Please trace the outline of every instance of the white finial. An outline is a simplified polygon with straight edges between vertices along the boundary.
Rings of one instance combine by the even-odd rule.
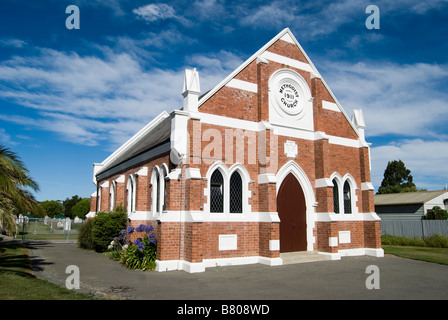
[[[363,114],[362,109],[354,109],[353,112],[352,119],[351,119],[356,128],[357,128],[360,135],[360,137],[364,142],[365,140],[365,135],[364,130],[366,126],[365,123]]]
[[[185,72],[182,94],[184,98],[184,111],[198,111],[198,99],[200,92],[199,75],[195,67],[193,70],[186,69]]]

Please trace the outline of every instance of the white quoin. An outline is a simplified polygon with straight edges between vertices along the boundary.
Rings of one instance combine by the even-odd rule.
[[[195,67],[193,70],[186,69],[185,72],[182,94],[184,98],[183,109],[186,111],[198,111],[198,100],[200,93],[199,75]]]
[[[365,141],[365,135],[364,130],[366,126],[365,123],[363,114],[362,109],[354,109],[353,112],[351,121],[352,121],[355,126],[358,130],[361,140]]]

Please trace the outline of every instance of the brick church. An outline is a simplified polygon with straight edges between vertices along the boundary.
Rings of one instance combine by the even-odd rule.
[[[370,161],[369,146],[364,137],[365,125],[362,110],[355,110],[350,119],[328,86],[289,29],[285,29],[276,36],[211,90],[201,94],[198,70],[186,70],[182,92],[183,107],[173,111],[161,113],[101,163],[94,164],[93,178],[97,191],[92,195],[90,217],[101,211],[108,211],[120,205],[127,208],[129,224],[135,227],[142,223],[154,225],[157,238],[157,271],[182,270],[189,272],[201,272],[211,266],[259,263],[273,266],[282,264],[282,253],[301,251],[316,252],[334,260],[345,256],[362,255],[383,256],[381,245],[380,220],[374,210],[374,189],[370,180]]]

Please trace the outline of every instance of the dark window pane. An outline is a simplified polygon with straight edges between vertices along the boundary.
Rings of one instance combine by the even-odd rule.
[[[333,188],[333,193],[334,211],[335,213],[339,213],[339,189],[337,181],[334,178],[333,183],[334,187]]]
[[[352,213],[351,202],[351,195],[350,186],[347,180],[344,184],[344,205],[344,213]]]
[[[230,181],[230,213],[242,213],[242,180],[240,175],[238,172],[234,172],[231,176]]]
[[[223,194],[224,188],[223,177],[221,173],[217,168],[213,173],[211,177],[210,184],[210,211],[213,212],[223,212],[223,198],[224,200]]]

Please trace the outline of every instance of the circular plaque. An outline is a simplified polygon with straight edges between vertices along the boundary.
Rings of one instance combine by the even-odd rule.
[[[302,105],[301,92],[300,88],[296,82],[290,79],[284,79],[278,83],[275,94],[276,101],[277,103],[283,111],[291,115],[295,115],[301,112],[303,107]]]

